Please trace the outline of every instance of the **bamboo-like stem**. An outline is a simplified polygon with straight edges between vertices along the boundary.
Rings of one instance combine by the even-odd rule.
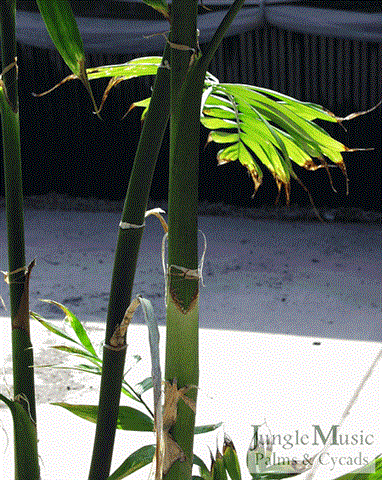
[[[143,126],[131,174],[121,219],[122,222],[138,225],[143,225],[144,223],[152,180],[158,156],[168,122],[170,109],[170,73],[168,68],[169,58],[169,50],[167,46],[154,83],[152,96]],[[136,265],[140,243],[144,228],[136,229],[119,229],[115,260],[107,319],[106,344],[110,341],[117,325],[121,322],[130,301]]]
[[[2,118],[2,124],[5,188],[8,246],[10,297],[12,327],[13,331],[17,330],[13,336],[13,359],[14,395],[24,394],[28,400],[28,408],[33,419],[36,420],[36,413],[34,389],[33,358],[30,341],[29,324],[28,289],[29,273],[25,263],[25,253],[22,178],[17,86],[17,69],[15,64],[2,76],[4,93],[0,97],[0,103]],[[16,55],[15,30],[15,9],[16,1],[7,0],[0,3],[1,21],[1,39],[2,61],[3,71],[8,66],[14,64]]]
[[[116,350],[111,348],[109,343],[117,325],[121,323],[125,312],[130,303],[138,254],[144,227],[119,230],[112,280],[110,298],[108,310],[99,405],[97,424],[93,453],[89,476],[89,480],[104,480],[109,476],[116,428],[123,375],[123,367],[126,349]],[[149,109],[146,116],[136,154],[121,219],[125,223],[143,226],[155,166],[168,121],[170,106],[168,56],[169,52],[166,46],[162,65],[158,70]]]
[[[242,7],[245,0],[235,0],[229,9],[218,28],[213,36],[204,53],[200,63],[200,68],[207,69],[211,61],[222,41],[229,27],[239,11]]]
[[[172,4],[172,27],[171,34],[173,43],[194,48],[194,51],[172,49],[171,64],[171,114],[168,213],[169,230],[168,235],[168,271],[166,357],[165,375],[166,381],[172,383],[176,380],[178,388],[193,386],[187,395],[196,402],[199,373],[198,344],[198,308],[199,280],[188,275],[182,276],[179,267],[195,272],[198,267],[198,250],[197,246],[198,228],[197,216],[199,139],[200,123],[200,104],[204,81],[204,74],[196,75],[197,39],[196,21],[197,15],[197,0],[174,0]],[[164,477],[167,480],[190,480],[192,475],[193,445],[195,412],[180,399],[177,408],[177,421],[170,431],[172,437],[180,447],[185,457],[184,461],[176,460]],[[166,451],[165,455],[170,457],[172,452]]]
[[[101,392],[107,392],[107,395],[100,395],[98,410],[97,428],[89,479],[107,479],[110,474],[110,469],[119,407],[121,390],[119,379],[123,377],[126,352],[126,345],[113,349],[106,345],[104,347],[101,386]],[[105,415],[106,411],[110,415]]]
[[[196,403],[199,369],[198,331],[199,317],[198,299],[199,295],[198,245],[198,224],[197,219],[198,197],[198,173],[200,130],[200,109],[206,71],[210,61],[234,17],[243,4],[243,0],[236,0],[219,27],[209,46],[205,57],[201,56],[197,49],[197,33],[196,29],[197,1],[191,0],[172,0],[172,24],[171,37],[173,43],[171,61],[171,114],[168,213],[168,270],[166,356],[165,378],[168,383],[176,382],[178,388],[191,387],[187,395]],[[183,458],[176,460],[164,476],[164,480],[191,480],[192,472],[195,412],[180,399],[177,406],[177,418],[169,433],[183,452]],[[177,48],[177,45],[192,47],[194,51]],[[166,451],[165,455],[169,458],[175,453]]]
[[[0,400],[6,404],[12,412],[14,428],[15,480],[40,480],[37,445],[37,434],[35,424],[31,419],[28,412],[24,408],[18,400],[13,401],[0,394]]]
[[[2,0],[0,4],[1,20],[1,48],[3,73],[2,78],[3,85],[1,99],[2,126],[4,161],[5,189],[7,211],[8,251],[9,271],[13,272],[18,269],[25,266],[24,224],[22,182],[21,157],[18,106],[17,79],[15,28],[15,10],[16,1]],[[20,299],[23,291],[23,281],[10,282],[11,300],[11,317],[17,316]]]
[[[29,278],[33,264],[26,266],[25,253],[23,203],[20,131],[18,103],[15,25],[16,0],[1,0],[0,5],[1,49],[2,68],[0,102],[3,145],[8,250],[8,260],[9,270],[8,279],[10,286],[10,301],[12,336],[13,380],[14,395],[17,400],[24,408],[35,425],[36,419],[36,409],[33,364],[33,352],[30,338],[29,315]],[[31,461],[35,464],[26,466],[18,461],[16,456],[15,469],[16,478],[31,478],[31,471],[37,474],[39,470],[38,457],[36,454]],[[35,428],[25,432],[23,444],[14,445],[18,452],[29,446],[37,452],[37,439]],[[15,431],[15,442],[20,441],[20,437]],[[33,435],[28,434],[34,430]]]

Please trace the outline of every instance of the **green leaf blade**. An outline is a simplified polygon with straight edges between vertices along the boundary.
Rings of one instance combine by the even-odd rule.
[[[216,458],[212,461],[211,476],[212,480],[228,480],[227,472],[224,463],[223,457],[221,453],[217,451]]]
[[[99,368],[101,368],[102,362],[102,360],[98,357],[96,357],[86,351],[77,348],[64,345],[60,345],[51,347],[57,350],[74,355],[78,357],[84,358],[89,361],[95,365]]]
[[[83,347],[94,357],[99,358],[95,350],[85,329],[79,320],[68,308],[61,304],[57,302],[50,300],[43,300],[59,308],[63,311],[65,315],[65,319],[70,325],[80,342]]]
[[[148,445],[143,447],[142,447],[135,452],[130,455],[108,478],[108,480],[120,480],[130,475],[140,469],[152,463],[154,457],[155,451],[155,445]]]
[[[287,105],[289,109],[290,109],[300,116],[308,120],[316,120],[318,119],[336,123],[338,122],[338,118],[332,113],[319,105],[308,102],[303,102],[287,95],[278,92],[273,90],[261,87],[255,86],[251,86],[252,89],[258,92],[263,93],[281,101]]]
[[[117,428],[123,430],[146,432],[152,432],[154,427],[153,421],[149,416],[138,410],[127,406],[120,406],[117,424]],[[75,405],[62,402],[52,404],[59,406],[84,419],[93,423],[97,422],[98,405]]]
[[[56,335],[61,337],[69,341],[78,345],[80,345],[80,343],[78,342],[73,338],[67,335],[64,331],[59,329],[46,320],[38,314],[34,312],[30,312],[31,317],[36,320],[48,330],[55,334]]]
[[[224,422],[220,422],[216,424],[211,424],[199,426],[195,426],[194,433],[197,434],[201,434],[210,432],[215,430],[221,427],[223,423]]]
[[[221,128],[226,129],[237,129],[237,123],[234,121],[211,117],[201,117],[201,123],[207,128],[213,130]]]
[[[240,467],[238,458],[236,450],[234,445],[231,439],[226,435],[224,439],[223,450],[223,462],[226,469],[231,479],[232,480],[240,480],[242,479]]]
[[[219,118],[235,120],[236,118],[236,112],[230,108],[225,106],[213,107],[205,106],[203,110],[203,114],[215,117],[215,118]]]
[[[80,79],[88,92],[96,112],[98,116],[99,111],[94,98],[92,90],[90,86],[85,67],[85,54],[82,39],[69,0],[37,0],[37,4],[49,34],[58,51],[65,62],[76,77]]]
[[[89,80],[105,78],[117,78],[119,77],[124,80],[145,76],[156,75],[158,69],[161,64],[162,58],[158,56],[152,56],[148,57],[141,57],[122,64],[108,65],[89,68],[86,70],[88,75]]]
[[[212,142],[219,143],[235,143],[239,141],[240,137],[238,133],[232,133],[221,131],[220,131],[215,130],[210,132],[207,142],[214,141]]]
[[[83,44],[72,10],[69,0],[37,0],[37,4],[48,31],[57,49],[65,62],[71,70],[76,76],[81,77],[81,75],[85,61],[85,56]]]

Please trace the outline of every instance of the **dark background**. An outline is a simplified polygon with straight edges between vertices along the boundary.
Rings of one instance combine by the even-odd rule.
[[[69,82],[42,98],[34,98],[31,92],[41,92],[51,87],[70,73],[56,52],[20,45],[18,52],[20,109],[24,187],[25,195],[45,194],[53,191],[70,195],[118,200],[124,197],[140,131],[140,109],[135,109],[122,120],[131,103],[149,96],[152,79],[130,81],[119,84],[111,93],[102,112],[102,122],[92,112],[92,105],[80,81]],[[209,70],[222,81],[256,84],[283,92],[300,99],[319,103],[340,116],[372,107],[382,98],[381,68],[382,44],[322,37],[290,32],[272,27],[262,27],[255,31],[226,39],[217,54]],[[381,199],[381,108],[369,114],[346,123],[347,133],[341,126],[329,124],[324,127],[336,138],[350,147],[374,148],[374,151],[350,153],[344,155],[350,181],[350,195],[345,197],[345,181],[340,169],[330,169],[338,194],[332,191],[324,170],[305,172],[296,167],[296,172],[307,186],[320,207],[353,206],[380,211]],[[216,160],[217,146],[210,145],[204,148],[207,132],[202,126],[200,157],[200,199],[244,206],[256,206],[274,203],[277,192],[272,176],[264,170],[264,182],[253,200],[253,185],[244,168],[238,163],[217,167]],[[151,194],[152,199],[166,199],[168,144],[166,139],[158,163]],[[93,54],[88,56],[88,66],[127,62],[130,57]],[[299,185],[292,181],[291,203],[304,206],[310,201]],[[91,82],[97,99],[101,99],[107,81]],[[375,2],[342,2],[344,9],[357,3],[360,10]],[[1,170],[1,195],[4,194],[3,174]],[[103,2],[81,2],[81,4],[99,4]],[[18,2],[26,5],[31,8],[31,2]]]

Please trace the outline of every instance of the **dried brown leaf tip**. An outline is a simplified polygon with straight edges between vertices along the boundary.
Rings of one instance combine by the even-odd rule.
[[[117,325],[113,335],[109,342],[111,347],[118,348],[122,347],[126,345],[125,338],[128,327],[130,324],[133,316],[136,310],[140,304],[139,295],[131,302],[125,313],[121,324]]]
[[[59,87],[65,83],[72,80],[78,79],[77,75],[73,74],[71,74],[63,79],[58,83],[49,89],[45,91],[40,93],[36,93],[32,92],[32,94],[33,96],[38,98],[46,95],[57,89]]]

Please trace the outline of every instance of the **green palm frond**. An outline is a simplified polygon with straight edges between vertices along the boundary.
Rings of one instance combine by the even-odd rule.
[[[218,79],[207,72],[201,110],[201,123],[210,131],[207,143],[213,142],[224,146],[217,153],[218,165],[238,160],[248,171],[254,183],[255,194],[263,182],[263,174],[261,165],[267,168],[274,177],[279,192],[276,203],[284,186],[287,204],[289,203],[291,178],[297,181],[306,192],[313,206],[313,200],[308,190],[292,168],[296,165],[310,171],[324,168],[328,175],[331,187],[335,190],[330,173],[330,167],[338,166],[345,177],[347,194],[348,192],[348,178],[342,153],[354,151],[359,149],[350,149],[330,136],[324,129],[315,123],[315,120],[338,123],[369,112],[359,112],[344,118],[338,117],[317,104],[300,101],[287,95],[262,87],[240,84],[219,83]],[[101,110],[112,88],[121,82],[143,76],[155,75],[162,62],[161,57],[152,56],[134,59],[124,64],[88,68],[86,71],[89,81],[104,78],[111,78],[105,90],[99,109]],[[135,107],[144,107],[142,121],[150,103],[150,97],[131,104],[130,110]],[[41,95],[48,93],[69,80],[77,79],[76,75],[70,75],[54,87]]]
[[[351,149],[334,139],[322,128],[313,122],[316,120],[324,120],[330,122],[340,122],[339,118],[319,105],[299,101],[293,98],[268,89],[247,85],[219,83],[216,79],[210,77],[206,82],[208,87],[205,92],[202,107],[201,122],[210,132],[207,143],[212,142],[225,145],[217,154],[218,163],[222,164],[237,160],[246,167],[255,185],[255,194],[262,183],[263,175],[260,165],[263,164],[272,174],[275,179],[279,193],[284,185],[288,204],[290,197],[290,181],[291,177],[298,181],[307,192],[311,200],[310,194],[294,172],[293,163],[308,170],[326,169],[331,183],[328,161],[342,169],[348,183],[345,165],[341,153]]]

